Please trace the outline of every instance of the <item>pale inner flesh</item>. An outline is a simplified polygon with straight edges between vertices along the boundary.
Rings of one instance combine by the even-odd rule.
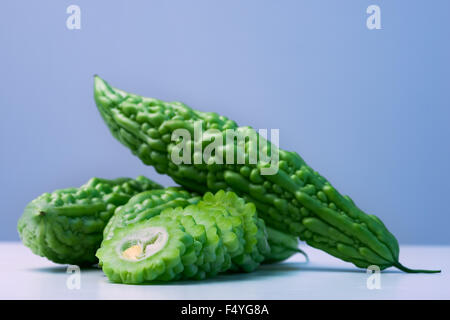
[[[163,249],[167,242],[169,236],[166,229],[162,227],[147,227],[149,228],[142,229],[122,239],[122,241],[117,245],[116,250],[118,254],[122,259],[130,261],[139,261],[148,258]]]

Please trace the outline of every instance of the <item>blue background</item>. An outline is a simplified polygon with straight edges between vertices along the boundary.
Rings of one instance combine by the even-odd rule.
[[[1,141],[0,191],[1,197],[0,240],[17,240],[16,222],[28,201],[46,191],[83,184],[92,176],[110,177],[146,175],[165,185],[173,185],[169,177],[159,175],[150,167],[146,167],[112,137],[96,109],[93,98],[93,74],[97,73],[115,86],[139,94],[170,100],[180,100],[202,111],[215,111],[236,120],[239,124],[262,128],[279,128],[281,148],[296,151],[314,168],[326,177],[343,193],[351,195],[361,208],[380,217],[403,244],[449,244],[450,214],[449,210],[450,66],[450,1],[312,1],[224,1],[14,1],[2,1],[0,13],[0,71]],[[371,3],[381,6],[382,30],[368,30],[366,9]],[[81,6],[81,30],[68,30],[66,9],[71,3]]]

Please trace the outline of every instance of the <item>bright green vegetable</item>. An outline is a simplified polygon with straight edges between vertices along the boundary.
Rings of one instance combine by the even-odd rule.
[[[267,239],[267,234],[264,221],[258,217],[254,203],[247,203],[232,192],[225,192],[221,190],[214,195],[208,191],[203,197],[202,201],[196,205],[185,208],[185,212],[191,212],[196,220],[200,219],[205,225],[207,220],[215,216],[215,222],[219,228],[223,237],[225,246],[231,258],[231,270],[249,272],[253,271],[264,261],[264,257],[270,253],[270,248]]]
[[[134,223],[149,219],[154,216],[159,215],[165,208],[185,207],[191,204],[197,203],[201,198],[178,187],[170,187],[163,189],[156,189],[143,192],[134,196],[123,206],[117,209],[105,228],[104,231],[104,239],[109,240],[112,236],[114,229],[121,228]]]
[[[104,272],[111,281],[130,284],[137,284],[157,280],[163,281],[174,280],[182,276],[184,271],[197,262],[197,254],[202,244],[195,240],[190,234],[186,232],[182,224],[173,219],[157,216],[150,219],[115,230],[113,238],[104,241],[104,245],[96,252]]]
[[[246,136],[257,133],[251,127],[238,127],[235,122],[215,113],[196,111],[179,102],[168,102],[127,93],[121,90],[113,88],[96,75],[94,89],[94,96],[98,109],[113,135],[126,146],[147,165],[153,165],[159,173],[168,174],[178,183],[188,189],[203,193],[207,191],[232,190],[249,202],[254,202],[260,215],[270,227],[296,235],[309,244],[345,261],[350,262],[362,268],[377,264],[381,269],[394,266],[407,272],[428,272],[424,270],[410,270],[399,263],[399,246],[396,239],[376,216],[366,214],[357,207],[349,197],[341,195],[326,179],[310,168],[298,154],[280,149],[276,175],[262,175],[260,171],[268,165],[259,158],[256,164],[250,163],[250,151],[258,147],[255,141],[244,141],[244,164],[224,165],[218,164],[210,158],[200,164],[195,163],[195,153],[191,157],[191,164],[182,163],[178,164],[172,161],[171,154],[179,141],[172,141],[172,135],[176,129],[186,129],[194,138],[194,122],[202,121],[202,129],[219,129],[224,144],[223,151],[223,159],[228,154],[235,157],[241,155],[235,150],[236,143],[226,144],[225,129],[235,129]],[[211,136],[204,134],[198,141],[190,140],[192,150],[196,144],[207,145],[211,142]],[[266,148],[271,151],[279,150],[269,143]]]
[[[227,193],[221,191],[214,195],[207,193],[199,203],[182,208],[169,208],[164,210],[157,216],[123,227],[114,229],[112,237],[104,241],[97,254],[104,271],[110,280],[125,283],[140,283],[153,280],[202,279],[230,270],[252,271],[264,260],[264,255],[270,251],[267,241],[267,237],[264,222],[257,217],[255,207],[252,203],[246,204],[232,192]],[[218,205],[217,201],[228,201],[227,206]]]
[[[91,265],[97,262],[95,254],[102,241],[104,228],[116,208],[124,204],[134,195],[144,191],[163,187],[141,175],[134,180],[129,178],[120,178],[113,180],[109,180],[98,178],[92,178],[84,185],[79,188],[69,188],[43,194],[29,203],[18,222],[18,231],[22,242],[36,254],[45,257],[54,262],[64,264]]]
[[[117,209],[104,230],[104,239],[108,240],[112,237],[114,230],[118,228],[122,228],[128,225],[143,221],[160,214],[165,208],[174,208],[179,207],[184,208],[191,204],[195,204],[199,202],[201,198],[178,187],[170,187],[165,189],[157,189],[144,192],[134,196],[123,206]],[[298,241],[297,237],[269,228],[267,236],[263,233],[264,227],[261,220],[249,216],[250,225],[253,220],[257,225],[259,246],[263,246],[263,258],[265,263],[283,261],[298,252],[307,255],[298,249]],[[222,191],[213,196],[212,194],[206,194],[200,206],[201,210],[208,211],[215,209],[232,211],[235,215],[246,214],[257,214],[252,210],[249,211],[245,205],[244,200],[238,198],[235,194],[231,193],[226,194]],[[250,264],[245,264],[249,272],[258,266],[258,261],[252,268]],[[264,250],[266,238],[271,251]],[[261,257],[255,257],[255,260],[261,261]],[[251,237],[250,233],[247,233],[247,238]],[[258,255],[259,251],[255,251],[254,255]],[[237,265],[234,269],[241,270]],[[249,243],[248,248],[252,248]],[[241,260],[246,260],[243,256]]]
[[[185,207],[167,208],[158,215],[112,229],[112,237],[103,241],[97,255],[105,273],[111,281],[126,283],[141,283],[155,280],[202,279],[227,271],[241,271],[250,272],[254,270],[268,257],[274,261],[283,255],[278,251],[271,253],[267,240],[267,233],[264,222],[257,216],[254,204],[246,203],[232,192],[220,191],[214,195],[207,192],[199,203]],[[273,230],[275,242],[281,246],[294,244],[285,240],[293,238]],[[145,192],[145,198],[149,199],[150,192]],[[129,207],[138,207],[136,202]],[[146,201],[140,196],[140,202]],[[291,246],[288,250],[295,251]]]
[[[221,272],[224,272],[230,269],[232,265],[232,257],[237,254],[242,253],[245,243],[242,236],[243,232],[242,223],[240,219],[229,219],[228,214],[225,210],[211,210],[206,212],[197,208],[196,204],[185,208],[168,209],[162,212],[160,216],[182,221],[187,217],[192,217],[196,225],[203,227],[206,232],[206,236],[201,235],[194,237],[200,241],[204,239],[203,250],[196,256],[199,258],[195,266],[197,271],[192,275],[196,279],[202,279],[214,276]]]

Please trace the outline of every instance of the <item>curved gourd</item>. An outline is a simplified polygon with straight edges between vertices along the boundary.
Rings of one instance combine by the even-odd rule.
[[[252,127],[238,127],[234,121],[212,112],[203,112],[194,110],[180,102],[166,102],[129,93],[112,87],[96,75],[94,83],[94,97],[99,111],[114,137],[127,147],[146,164],[154,166],[158,172],[167,174],[185,188],[203,193],[207,191],[232,190],[247,201],[255,204],[259,214],[268,226],[298,236],[308,244],[345,261],[351,262],[358,267],[365,268],[371,265],[377,265],[382,269],[393,266],[408,272],[416,272],[401,265],[399,261],[399,246],[396,239],[376,216],[367,214],[357,207],[350,198],[339,193],[325,178],[308,166],[297,153],[278,149],[269,142],[266,147],[270,152],[278,150],[279,156],[276,173],[271,175],[263,175],[261,171],[269,165],[260,159],[254,164],[249,160],[254,149],[258,149],[258,141],[264,141]],[[249,140],[242,141],[245,163],[223,165],[211,158],[198,164],[195,160],[201,155],[191,154],[190,164],[172,161],[171,153],[177,149],[178,140],[172,142],[172,134],[178,129],[185,129],[194,137],[195,121],[201,121],[202,130],[215,129],[224,144],[222,150],[224,160],[228,154],[237,157],[236,142],[226,143],[225,135],[227,129],[232,129],[246,136],[256,135],[257,141]],[[188,145],[195,151],[194,145],[207,146],[211,141],[211,135],[205,134],[197,139],[191,138]],[[415,270],[419,272],[428,272],[425,270]]]
[[[123,205],[134,195],[144,191],[163,187],[141,175],[135,179],[125,178],[120,178],[113,180],[94,178],[79,188],[69,188],[43,194],[29,203],[26,207],[23,214],[18,222],[18,231],[22,242],[36,254],[45,257],[54,262],[63,264],[90,265],[96,263],[95,253],[102,241],[104,228],[117,207]]]

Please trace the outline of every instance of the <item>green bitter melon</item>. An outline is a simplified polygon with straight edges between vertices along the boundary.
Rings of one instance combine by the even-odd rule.
[[[126,203],[132,196],[147,190],[163,188],[162,186],[140,175],[135,180],[128,178],[120,178],[113,180],[97,178],[92,178],[84,185],[79,188],[68,188],[55,191],[51,193],[45,193],[35,199],[28,204],[18,222],[18,231],[22,242],[36,254],[45,257],[54,262],[62,264],[71,264],[83,266],[95,264],[97,260],[95,254],[102,241],[104,228],[117,207]]]
[[[107,240],[111,238],[115,229],[149,219],[154,216],[159,215],[165,208],[174,208],[179,207],[184,208],[189,205],[198,203],[201,198],[194,194],[186,191],[179,187],[171,187],[164,189],[159,189],[147,191],[134,196],[123,206],[117,209],[104,230],[104,239]],[[302,253],[306,258],[306,254],[298,248],[298,241],[297,237],[266,227],[267,231],[267,241],[270,248],[270,252],[264,251],[264,263],[283,261],[296,253]],[[218,192],[216,195],[207,194],[203,199],[201,206],[208,210],[215,207],[230,210],[236,215],[240,212],[244,212],[246,207],[243,200],[238,198],[235,194],[231,193]],[[263,243],[265,236],[259,232],[259,241]],[[261,220],[257,220],[257,224],[261,224]],[[246,237],[251,237],[248,233]],[[261,226],[258,227],[262,230]]]
[[[255,204],[259,214],[270,227],[298,236],[312,246],[359,267],[366,268],[371,265],[377,265],[382,269],[394,266],[407,272],[428,272],[424,270],[410,270],[399,263],[399,243],[377,216],[367,214],[358,208],[348,196],[341,195],[325,178],[308,166],[298,154],[280,149],[268,142],[265,148],[269,154],[278,152],[279,156],[275,174],[260,174],[271,164],[258,158],[257,164],[250,161],[252,153],[264,139],[252,127],[238,127],[234,121],[212,112],[203,112],[194,110],[180,102],[166,102],[129,93],[112,87],[96,75],[94,83],[94,97],[99,111],[114,137],[127,147],[146,164],[154,166],[158,172],[168,174],[176,182],[188,189],[202,193],[207,191],[232,190],[247,201]],[[205,130],[214,129],[219,131],[219,136],[214,139],[222,138],[222,163],[230,155],[236,159],[240,156],[245,160],[243,164],[220,164],[215,155],[198,163],[202,156],[194,152],[189,156],[190,163],[172,161],[171,152],[179,151],[177,146],[183,137],[178,136],[176,140],[172,140],[172,135],[176,129],[186,129],[192,138],[186,144],[195,152],[195,146],[203,147],[212,142],[212,134],[206,134]],[[242,142],[244,148],[240,150],[236,149],[237,141],[227,144],[226,137],[227,128],[234,130],[245,137],[257,136],[257,139],[249,139]],[[205,133],[196,140],[194,130],[196,121],[201,121],[201,127]]]
[[[165,208],[185,207],[191,204],[197,203],[200,199],[200,197],[179,187],[170,187],[163,189],[156,189],[143,192],[134,196],[124,205],[116,209],[114,214],[109,221],[104,230],[104,239],[109,240],[112,236],[114,229],[119,228],[145,220],[160,214]]]
[[[157,280],[164,281],[183,279],[202,279],[213,276],[226,271],[253,271],[263,262],[265,257],[270,251],[264,222],[257,216],[254,204],[246,203],[231,192],[219,191],[215,196],[207,192],[199,203],[185,207],[169,208],[162,211],[159,215],[122,227],[113,229],[113,234],[111,238],[105,239],[97,253],[99,259],[105,273],[111,281],[133,284]]]

